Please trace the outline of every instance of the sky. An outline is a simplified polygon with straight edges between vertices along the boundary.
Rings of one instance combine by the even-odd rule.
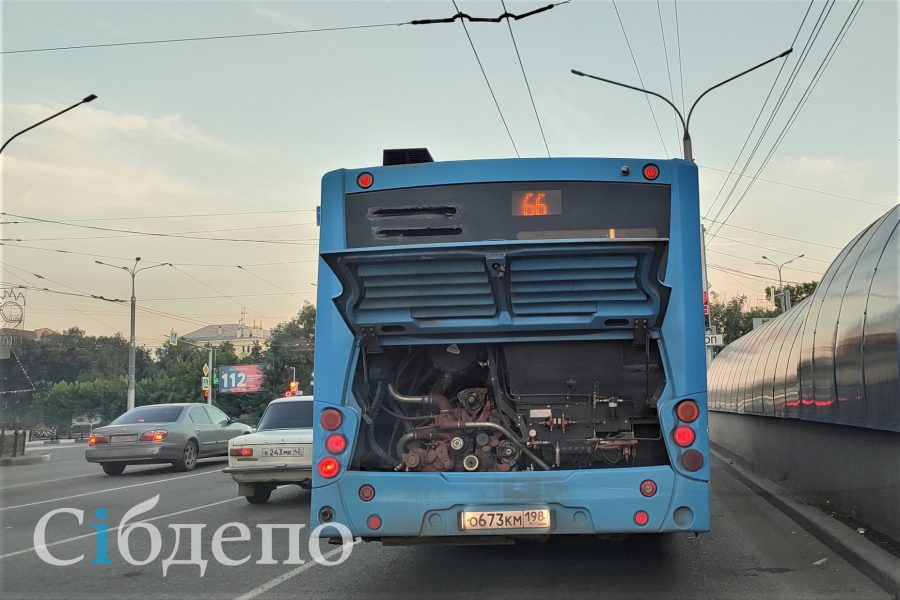
[[[547,156],[507,23],[467,25],[490,84],[489,91],[461,24],[391,26],[328,32],[20,53],[13,50],[394,23],[454,15],[453,2],[80,2],[2,2],[2,140],[92,93],[99,97],[17,138],[0,155],[2,202],[0,269],[3,284],[45,287],[74,295],[27,291],[25,329],[78,327],[94,335],[128,334],[128,307],[78,295],[129,298],[130,276],[95,260],[117,265],[172,263],[137,275],[137,342],[157,347],[172,328],[183,334],[212,323],[260,323],[267,328],[294,316],[304,300],[315,301],[317,227],[314,220],[322,175],[329,170],[380,164],[382,148],[428,147],[436,160]],[[765,305],[763,288],[778,282],[776,267],[757,264],[763,254],[780,262],[806,254],[783,269],[785,281],[817,281],[841,248],[898,200],[898,6],[892,1],[865,0],[839,44],[838,34],[855,5],[855,1],[686,1],[575,0],[511,25],[551,156],[635,156],[662,159],[680,155],[680,132],[672,109],[641,94],[569,74],[571,68],[655,90],[687,105],[706,88],[789,48],[796,35],[795,53],[708,94],[694,112],[691,130],[701,183],[701,214],[725,224],[707,221],[710,288],[724,298],[746,295],[752,305]],[[815,39],[741,179],[725,174],[742,170],[809,40]],[[836,50],[778,146],[775,142],[833,44]],[[463,13],[494,17],[503,12],[500,2],[457,1]],[[548,3],[507,1],[509,12],[523,13]],[[490,94],[492,89],[509,129],[515,150]],[[825,21],[814,38],[814,25],[821,14]]]

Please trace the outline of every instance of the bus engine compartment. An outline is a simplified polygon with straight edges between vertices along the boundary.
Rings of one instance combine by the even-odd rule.
[[[363,351],[352,389],[362,411],[360,440],[353,458],[353,469],[406,472],[437,471],[485,472],[629,467],[670,464],[655,408],[665,383],[657,341],[648,337],[641,340],[546,341],[485,344],[474,343],[383,347],[378,353]]]

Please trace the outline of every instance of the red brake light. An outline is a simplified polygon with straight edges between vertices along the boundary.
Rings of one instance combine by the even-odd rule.
[[[696,438],[695,432],[689,426],[677,426],[673,433],[673,437],[676,444],[681,447],[687,447],[693,444]]]
[[[108,443],[108,439],[104,435],[100,434],[90,434],[88,441],[88,445],[92,446],[100,444]]]
[[[347,441],[343,435],[339,434],[331,434],[326,440],[326,449],[333,454],[340,454],[346,449]]]
[[[232,448],[228,451],[230,456],[240,457],[244,457],[253,456],[253,451],[252,447],[244,447],[242,448]]]
[[[152,442],[156,442],[165,440],[168,434],[167,430],[150,430],[142,433],[140,437],[140,441],[145,442],[149,441]]]
[[[338,411],[334,409],[325,409],[320,416],[320,423],[323,428],[329,431],[333,431],[340,427],[342,420],[342,414]]]
[[[641,483],[640,488],[642,495],[646,497],[650,497],[654,496],[657,490],[657,487],[654,481],[650,480],[646,480]]]
[[[374,182],[374,178],[372,174],[368,172],[363,172],[358,175],[357,180],[357,185],[361,188],[366,189],[372,186]]]
[[[372,500],[375,496],[375,491],[374,487],[368,484],[365,484],[359,487],[358,494],[361,501],[367,502]]]
[[[645,526],[649,521],[649,515],[646,511],[637,511],[634,515],[634,522],[639,526]]]
[[[649,180],[653,180],[657,179],[660,173],[659,167],[656,165],[651,163],[644,166],[642,172],[645,179]]]
[[[367,519],[367,527],[371,530],[376,530],[380,528],[382,524],[381,518],[377,515],[370,515]]]
[[[676,408],[676,415],[681,421],[690,423],[696,420],[699,415],[699,406],[694,400],[686,400],[679,403]]]
[[[319,475],[327,479],[333,478],[339,473],[340,465],[336,459],[332,457],[324,457],[318,464],[318,471]]]

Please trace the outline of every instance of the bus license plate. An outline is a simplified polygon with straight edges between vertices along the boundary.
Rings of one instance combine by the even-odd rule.
[[[472,530],[517,529],[549,529],[551,525],[550,509],[526,509],[522,510],[488,511],[462,511],[460,528],[465,531]]]
[[[278,447],[274,448],[264,448],[262,451],[262,457],[281,457],[304,456],[305,452],[303,447]]]

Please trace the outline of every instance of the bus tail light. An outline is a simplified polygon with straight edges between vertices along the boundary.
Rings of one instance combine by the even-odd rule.
[[[372,514],[367,519],[367,527],[371,530],[377,530],[381,528],[382,522],[380,516]]]
[[[329,431],[335,431],[342,423],[342,414],[335,409],[330,409],[330,408],[323,411],[320,416],[320,423],[323,428]]]
[[[340,470],[340,464],[334,457],[324,457],[318,464],[318,474],[324,478],[330,479],[336,476]]]
[[[374,178],[372,174],[368,172],[363,172],[358,175],[357,180],[357,184],[360,188],[367,189],[372,186],[374,182]]]
[[[690,423],[696,420],[699,415],[699,406],[694,400],[684,400],[677,405],[676,410],[676,415],[682,422]]]
[[[361,501],[367,502],[372,500],[375,496],[375,491],[374,487],[368,484],[365,484],[359,487],[358,494]]]
[[[654,496],[657,491],[657,487],[654,481],[650,480],[646,480],[641,483],[640,488],[642,495],[646,497],[650,497]]]
[[[91,433],[88,439],[88,445],[91,446],[108,443],[108,440],[105,435],[99,434],[95,434]]]
[[[704,461],[704,456],[700,451],[693,449],[683,452],[680,459],[683,467],[689,471],[696,471],[702,468]]]
[[[681,425],[675,428],[673,434],[673,438],[676,444],[681,447],[687,447],[693,444],[696,438],[696,434],[690,427]]]
[[[649,521],[649,515],[646,511],[640,510],[634,514],[633,519],[635,524],[639,526],[645,526]]]
[[[342,434],[331,434],[326,440],[326,449],[333,454],[340,454],[347,448],[347,440]]]
[[[228,451],[230,456],[239,457],[248,457],[253,456],[253,451],[252,447],[243,447],[241,448],[232,448]]]
[[[643,166],[642,173],[644,178],[651,181],[657,179],[660,173],[659,167],[654,164],[650,163]]]

